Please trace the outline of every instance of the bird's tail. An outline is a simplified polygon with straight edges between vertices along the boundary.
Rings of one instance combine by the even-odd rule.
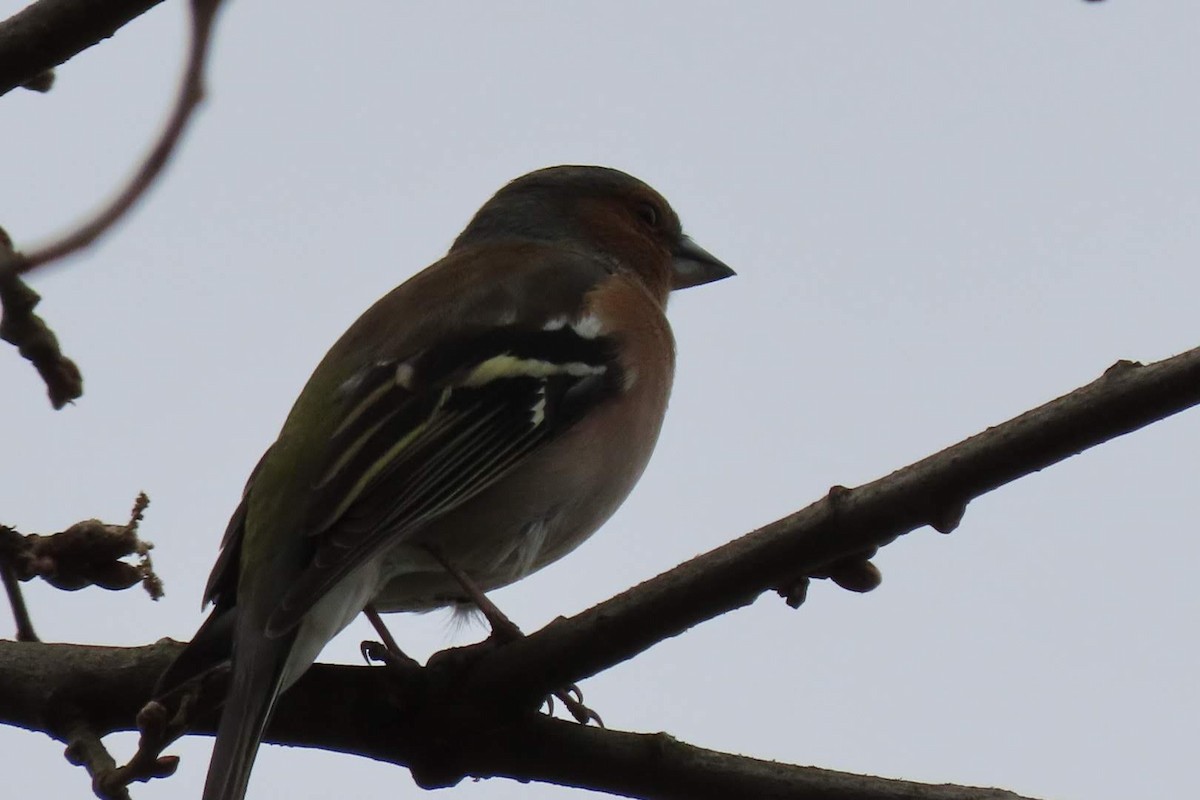
[[[274,639],[263,637],[243,637],[236,648],[230,689],[223,709],[203,794],[203,800],[243,800],[259,745],[281,690],[282,672],[295,634]]]
[[[236,616],[231,609],[215,608],[192,639],[159,678],[154,691],[154,697],[160,698],[179,689],[186,683],[196,679],[223,665],[227,665],[231,657],[233,632]]]

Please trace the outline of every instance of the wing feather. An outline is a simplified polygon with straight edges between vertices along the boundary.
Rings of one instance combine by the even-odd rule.
[[[411,537],[429,521],[446,514],[507,475],[531,453],[566,430],[594,406],[619,391],[621,380],[613,343],[588,331],[586,336],[564,324],[547,330],[506,329],[454,342],[400,362],[377,364],[353,381],[345,401],[347,417],[331,436],[327,468],[313,489],[307,531],[314,541],[314,553],[304,573],[295,581],[268,622],[268,634],[278,637],[295,627],[312,606],[339,581],[375,555]]]

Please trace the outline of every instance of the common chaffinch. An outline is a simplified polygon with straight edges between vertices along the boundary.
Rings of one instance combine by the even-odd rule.
[[[735,273],[684,235],[677,214],[650,186],[616,169],[563,165],[533,172],[508,183],[477,212],[445,257],[388,293],[354,323],[319,364],[251,478],[228,528],[204,597],[215,609],[159,686],[164,690],[231,656],[233,672],[204,791],[204,800],[241,800],[258,746],[278,696],[308,668],[328,641],[369,604],[381,612],[422,610],[464,602],[464,589],[441,564],[451,564],[484,591],[507,585],[567,554],[593,533],[622,503],[642,473],[657,440],[674,374],[674,341],[664,313],[669,291],[719,280]]]

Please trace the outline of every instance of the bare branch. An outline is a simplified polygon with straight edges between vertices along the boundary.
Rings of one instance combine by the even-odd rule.
[[[447,785],[468,776],[535,780],[645,798],[727,798],[733,796],[876,800],[1026,800],[1020,796],[999,790],[946,785],[936,786],[763,761],[689,746],[662,734],[638,734],[583,726],[530,713],[487,718],[452,701],[456,688],[431,671],[429,708],[397,708],[388,701],[395,696],[394,673],[386,668],[316,665],[285,696],[264,741],[357,754],[411,768],[422,786]],[[0,721],[64,738],[62,708],[74,708],[73,725],[84,719],[93,731],[128,730],[157,677],[179,651],[179,644],[163,641],[142,649],[0,642]],[[214,734],[217,719],[211,713],[194,724],[192,733]]]
[[[0,24],[0,95],[32,82],[43,81],[32,87],[44,92],[44,75],[84,50],[112,36],[118,29],[158,4],[163,0],[39,0]]]
[[[101,777],[114,773],[116,766],[115,761],[101,740],[100,736],[85,723],[78,722],[70,726],[66,737],[67,745],[64,755],[68,762],[76,766],[83,766],[92,778],[94,792],[107,800],[131,800],[127,791],[113,795],[103,796],[96,790]]]
[[[4,556],[0,553],[0,579],[3,583],[13,614],[16,626],[16,641],[31,642],[39,641],[31,620],[18,579],[15,572]],[[7,536],[12,529],[0,525],[0,536]]]
[[[128,763],[120,767],[112,765],[106,769],[92,772],[94,793],[102,800],[129,800],[128,786],[135,782],[146,782],[153,779],[170,777],[177,770],[180,760],[177,756],[160,756],[161,751],[178,737],[179,732],[172,728],[170,717],[165,707],[156,702],[152,701],[141,709],[137,718],[137,727],[141,734],[138,749]]]
[[[82,376],[76,364],[62,353],[56,335],[34,311],[41,298],[18,277],[11,275],[6,277],[0,276],[0,338],[16,346],[20,354],[32,363],[44,381],[53,407],[59,409],[82,395]],[[0,227],[0,259],[12,255],[11,241],[5,231]]]
[[[488,740],[488,745],[471,754],[471,775],[482,777],[508,777],[523,781],[539,781],[649,800],[725,800],[736,797],[783,798],[790,800],[1028,800],[1002,789],[916,783],[761,760],[709,750],[682,742],[664,733],[644,734],[591,728],[539,716]]]
[[[583,680],[701,622],[753,602],[764,591],[794,586],[800,577],[819,574],[831,564],[866,553],[924,525],[949,533],[958,523],[971,499],[1100,444],[1200,403],[1200,347],[1148,366],[1122,360],[1088,385],[873,482],[851,490],[835,487],[824,499],[671,570],[574,617],[560,619],[523,639],[481,655],[469,691],[482,697],[494,691],[534,692]]]
[[[90,219],[47,244],[28,253],[0,253],[0,281],[6,280],[72,254],[90,245],[125,215],[152,185],[172,155],[196,108],[204,98],[204,73],[215,16],[221,0],[192,0],[192,34],[186,66],[174,107],[159,138],[128,183],[109,204],[103,207]]]
[[[690,748],[667,739],[563,725],[532,713],[546,691],[615,664],[700,621],[752,601],[764,591],[795,584],[797,578],[837,572],[830,565],[864,562],[874,548],[927,523],[948,531],[956,525],[970,499],[1104,441],[1200,403],[1200,348],[1149,366],[1121,362],[1091,384],[856,490],[838,489],[811,506],[692,561],[573,618],[559,620],[527,638],[498,646],[478,646],[439,653],[424,670],[316,666],[284,696],[266,741],[353,753],[409,766],[422,786],[448,785],[468,776],[507,775],[653,798],[730,796],[725,776],[737,773],[739,781],[758,781],[763,796],[787,785],[789,797],[850,797],[1013,798],[1009,793],[953,787],[930,787],[769,763]],[[178,647],[163,641],[149,648],[127,649],[0,642],[0,722],[64,737],[68,722],[101,732],[128,729]],[[193,732],[212,732],[215,704],[204,698]],[[660,766],[674,770],[679,783],[664,781]]]

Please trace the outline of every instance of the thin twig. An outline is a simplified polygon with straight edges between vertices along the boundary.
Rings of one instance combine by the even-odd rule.
[[[150,701],[140,711],[137,718],[137,726],[141,734],[138,748],[129,762],[124,765],[93,774],[93,788],[100,800],[125,800],[129,797],[128,786],[135,782],[146,782],[152,779],[170,777],[177,770],[180,760],[178,756],[162,756],[161,751],[181,735],[184,729],[162,704],[156,701]],[[181,709],[178,715],[186,715],[186,710]]]
[[[184,74],[174,106],[162,133],[129,182],[108,205],[100,209],[92,218],[44,246],[27,253],[0,254],[0,279],[23,274],[74,253],[90,245],[126,214],[152,185],[172,155],[196,108],[204,98],[204,75],[214,19],[222,0],[191,0],[192,35]]]
[[[53,407],[58,410],[82,395],[82,376],[76,364],[62,353],[56,335],[34,310],[42,298],[14,274],[0,278],[0,338],[16,346],[20,354],[32,363],[45,383]],[[0,259],[12,255],[11,242],[6,232],[0,227]]]
[[[92,727],[82,720],[76,720],[69,726],[66,738],[67,746],[63,756],[73,765],[84,767],[92,779],[93,791],[106,800],[130,800],[129,793],[125,791],[116,795],[101,795],[100,784],[104,776],[112,773],[116,768],[116,762],[103,744],[101,737]]]
[[[40,641],[33,627],[26,603],[18,580],[12,567],[4,557],[0,554],[0,576],[5,588],[16,625],[16,640],[24,642],[35,642]]]

